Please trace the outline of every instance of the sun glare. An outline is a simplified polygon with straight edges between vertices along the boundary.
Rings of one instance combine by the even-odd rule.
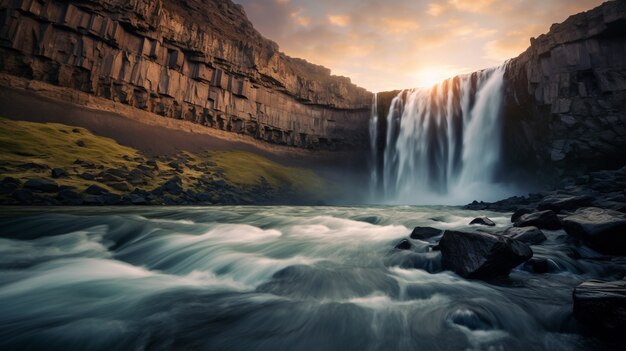
[[[416,83],[416,87],[430,87],[441,82],[458,74],[458,72],[447,68],[441,67],[433,67],[431,68],[418,70],[414,75]]]

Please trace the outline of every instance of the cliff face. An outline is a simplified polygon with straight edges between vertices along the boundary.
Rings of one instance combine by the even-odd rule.
[[[167,117],[188,120],[202,125],[243,134],[274,143],[306,147],[335,148],[344,145],[356,146],[367,143],[367,123],[371,101],[371,93],[352,84],[348,78],[331,76],[329,70],[280,53],[276,44],[262,37],[247,19],[242,8],[228,0],[82,0],[66,1],[44,0],[0,0],[0,72],[82,91],[100,97],[120,102]]]
[[[553,25],[548,33],[531,40],[531,46],[523,53],[511,61],[505,74],[505,140],[509,156],[514,160],[534,164],[541,167],[550,166],[566,173],[575,173],[585,171],[589,168],[612,168],[626,164],[626,1],[611,1],[589,11],[572,16],[562,23]]]

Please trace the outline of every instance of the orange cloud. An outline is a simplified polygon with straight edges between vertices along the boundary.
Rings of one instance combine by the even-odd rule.
[[[329,15],[328,17],[328,21],[332,24],[340,27],[344,27],[348,26],[351,22],[351,20],[350,16],[346,15]]]

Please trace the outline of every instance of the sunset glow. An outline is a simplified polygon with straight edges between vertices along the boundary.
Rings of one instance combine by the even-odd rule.
[[[383,2],[371,0],[317,0],[234,0],[242,5],[252,23],[263,35],[279,44],[281,51],[291,56],[298,57],[330,68],[333,74],[350,77],[353,82],[372,91],[384,91],[417,86],[429,86],[453,75],[496,66],[505,60],[520,55],[529,45],[529,39],[548,31],[551,24],[563,21],[570,14],[586,10],[600,4],[603,0],[554,0],[550,1],[534,0],[439,0],[421,1],[391,0]]]

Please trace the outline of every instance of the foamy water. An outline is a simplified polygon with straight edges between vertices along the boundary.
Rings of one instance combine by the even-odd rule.
[[[414,226],[431,226],[443,229],[477,230],[466,223],[479,214],[492,217],[499,231],[509,225],[509,214],[466,211],[454,208],[397,206],[393,207],[281,207],[138,208],[39,210],[6,210],[0,219],[0,350],[210,349],[215,350],[345,350],[442,349],[564,350],[600,347],[597,341],[580,336],[571,311],[571,291],[582,280],[593,278],[620,278],[626,269],[622,263],[594,260],[595,253],[586,247],[576,247],[562,231],[547,231],[548,243],[533,247],[536,256],[550,259],[551,273],[534,274],[517,267],[508,278],[487,282],[466,280],[441,269],[439,253],[428,251],[434,242],[414,241],[415,249],[409,253],[391,250],[396,242],[407,237]]]

